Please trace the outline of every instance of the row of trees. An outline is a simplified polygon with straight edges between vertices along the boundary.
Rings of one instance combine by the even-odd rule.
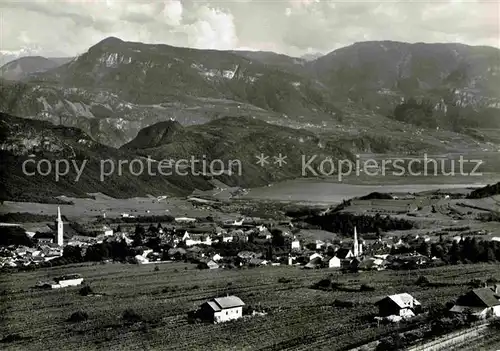
[[[391,254],[407,253],[416,251],[421,254],[430,257],[435,257],[440,259],[447,263],[453,264],[464,263],[495,262],[500,262],[500,242],[494,241],[480,240],[468,237],[459,242],[455,241],[448,243],[443,242],[431,243],[423,242],[417,246],[407,245],[391,249]]]
[[[333,232],[338,232],[352,235],[355,226],[359,233],[375,232],[399,230],[408,230],[413,228],[413,223],[409,221],[402,219],[393,218],[388,215],[386,216],[382,216],[378,214],[374,216],[364,215],[360,215],[344,212],[333,212],[323,216],[312,216],[306,219],[306,222],[318,226],[322,229]]]

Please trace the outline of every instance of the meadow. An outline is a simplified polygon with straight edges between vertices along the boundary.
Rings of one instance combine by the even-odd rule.
[[[286,266],[225,270],[198,271],[192,264],[178,262],[160,264],[157,271],[153,265],[131,265],[115,263],[75,265],[42,269],[28,272],[2,273],[0,277],[1,339],[17,333],[24,339],[0,344],[2,350],[36,350],[57,348],[87,350],[119,350],[128,349],[161,350],[318,350],[344,350],[389,331],[396,326],[377,326],[372,319],[377,310],[372,303],[389,294],[410,292],[425,306],[452,301],[468,289],[467,283],[474,279],[500,278],[498,265],[460,265],[410,271],[385,271],[342,274],[338,271],[326,269],[307,271],[296,267]],[[187,313],[196,308],[207,299],[227,294],[236,294],[249,306],[266,311],[267,315],[250,317],[220,325],[188,324]],[[37,290],[32,288],[37,281],[68,273],[80,273],[98,296],[80,296],[78,287],[55,290]],[[313,290],[310,286],[325,278],[336,280],[347,288],[334,291]],[[126,309],[133,309],[143,321],[130,324],[123,322],[122,315]],[[75,323],[67,322],[68,316],[79,310],[88,312],[88,320]],[[420,287],[414,283],[421,274],[433,282],[442,283],[440,287]],[[356,291],[362,283],[375,287],[375,291]],[[338,300],[354,302],[352,307],[339,307]]]

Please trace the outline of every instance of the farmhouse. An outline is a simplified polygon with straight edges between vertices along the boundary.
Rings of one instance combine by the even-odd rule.
[[[321,268],[322,266],[322,257],[320,256],[318,257],[316,257],[309,261],[304,267],[304,268],[309,269],[314,269]]]
[[[458,298],[457,302],[450,310],[450,312],[459,313],[468,313],[469,311],[473,314],[481,318],[485,318],[489,315],[500,317],[500,288],[498,285],[492,288],[481,288],[472,290]]]
[[[401,293],[403,294],[390,295],[379,301],[374,304],[379,307],[379,316],[382,317],[394,316],[407,317],[412,317],[420,311],[421,305],[414,297],[407,293]]]
[[[384,260],[379,258],[369,258],[367,257],[361,261],[358,267],[359,270],[383,270],[384,268]]]
[[[241,299],[236,296],[227,296],[223,297],[215,298],[211,300],[206,302],[200,306],[200,314],[203,319],[212,321],[214,323],[219,323],[237,319],[241,318],[243,314],[243,307],[245,304]]]
[[[59,277],[53,279],[53,281],[45,282],[38,282],[36,285],[37,287],[57,289],[58,288],[62,288],[72,286],[77,286],[82,284],[83,280],[83,278],[78,274],[69,274],[71,275],[66,275]]]

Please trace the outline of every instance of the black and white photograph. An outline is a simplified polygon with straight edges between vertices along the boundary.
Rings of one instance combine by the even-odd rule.
[[[1,0],[0,5],[0,351],[79,350],[230,351],[500,351],[500,0]]]

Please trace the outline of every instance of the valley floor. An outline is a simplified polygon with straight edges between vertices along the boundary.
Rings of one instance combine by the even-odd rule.
[[[110,263],[66,266],[19,273],[0,275],[0,285],[3,290],[0,296],[2,323],[6,328],[0,333],[0,340],[10,334],[19,334],[26,339],[2,344],[4,350],[76,349],[85,350],[115,350],[132,349],[161,350],[245,350],[344,350],[387,332],[395,326],[378,326],[371,321],[376,309],[372,303],[389,294],[409,292],[426,307],[436,302],[443,303],[453,300],[468,289],[467,283],[473,279],[499,278],[499,265],[459,265],[405,272],[393,271],[368,272],[356,274],[341,274],[337,271],[326,269],[309,271],[287,266],[226,270],[196,270],[193,265],[182,263],[163,263],[156,272],[152,265],[130,265]],[[249,306],[266,310],[268,315],[250,317],[224,324],[188,324],[187,313],[201,305],[206,299],[227,294],[237,295]],[[79,287],[53,290],[33,290],[35,283],[54,276],[79,272],[98,296],[79,296]],[[375,287],[375,291],[356,292],[340,291],[331,292],[312,290],[309,286],[330,275],[347,286],[358,287],[362,284],[369,284]],[[134,309],[144,321],[126,326],[120,317],[126,309]],[[415,282],[419,275],[424,275],[432,281],[446,283],[444,287],[418,287]],[[78,323],[70,323],[65,320],[78,309],[88,312],[89,320]],[[354,307],[332,307],[335,300],[357,302]]]

